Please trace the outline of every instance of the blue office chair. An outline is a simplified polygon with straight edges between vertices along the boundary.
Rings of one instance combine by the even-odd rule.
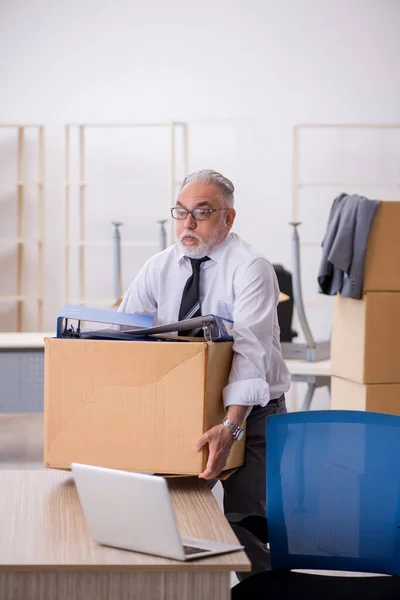
[[[368,412],[331,410],[283,414],[268,417],[266,425],[267,467],[267,518],[272,570],[254,575],[232,588],[232,600],[286,599],[329,600],[334,598],[372,600],[400,599],[400,553],[400,417]],[[330,576],[293,572],[292,569],[347,571],[363,573],[380,573],[394,576]]]

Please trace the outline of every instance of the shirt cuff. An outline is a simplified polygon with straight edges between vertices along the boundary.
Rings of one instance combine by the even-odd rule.
[[[268,383],[262,379],[249,379],[245,380],[240,380],[227,385],[223,390],[223,400],[225,409],[231,405],[240,405],[247,406],[250,407],[246,416],[250,413],[251,408],[256,405],[266,406],[270,400],[270,392]]]

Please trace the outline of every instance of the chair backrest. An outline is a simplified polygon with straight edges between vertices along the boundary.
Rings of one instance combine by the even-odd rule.
[[[293,297],[292,276],[290,272],[285,269],[281,264],[272,264],[276,274],[280,291],[287,295],[289,298],[285,302],[281,302],[278,304],[277,311],[278,320],[280,328],[280,342],[290,342],[297,336],[297,332],[292,329],[292,324],[294,305]]]
[[[400,417],[368,412],[331,410],[303,412],[269,416],[266,423],[267,457],[267,514],[272,568],[320,569],[380,573],[400,575]]]

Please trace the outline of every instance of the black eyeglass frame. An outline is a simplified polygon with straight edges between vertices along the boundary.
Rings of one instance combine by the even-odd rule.
[[[193,219],[197,221],[202,221],[209,220],[212,213],[219,211],[225,210],[229,210],[229,208],[211,209],[213,208],[203,208],[199,207],[191,210],[181,207],[175,207],[170,208],[172,218],[179,220],[186,220],[188,214],[191,214]],[[194,213],[197,211],[201,211],[203,212],[207,211],[207,216],[204,218],[196,218]],[[180,217],[174,216],[174,211],[176,210],[185,211],[185,217]]]

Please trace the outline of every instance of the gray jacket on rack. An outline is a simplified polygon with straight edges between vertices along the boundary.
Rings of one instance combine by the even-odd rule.
[[[380,201],[370,200],[364,197],[356,195],[348,195],[343,193],[334,200],[329,216],[326,233],[322,242],[322,258],[318,276],[319,292],[328,295],[336,295],[339,291],[342,296],[358,299],[362,298],[363,277],[367,244],[372,223]]]

